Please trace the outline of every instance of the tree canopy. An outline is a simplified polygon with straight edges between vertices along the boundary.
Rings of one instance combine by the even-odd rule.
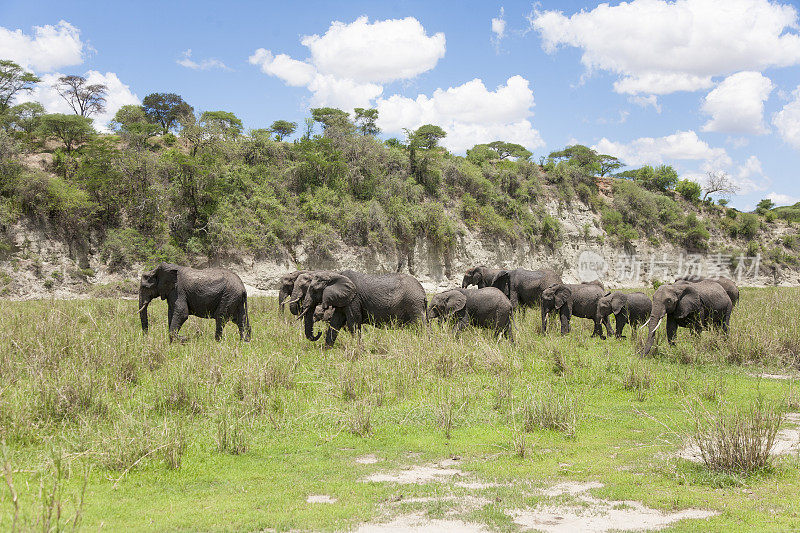
[[[281,142],[284,138],[293,134],[296,130],[297,126],[297,122],[291,122],[284,120],[277,120],[272,123],[269,129],[275,134],[277,140]]]
[[[322,124],[326,130],[331,127],[340,127],[349,125],[349,114],[337,108],[325,107],[321,108],[314,108],[310,109],[313,120]]]
[[[94,132],[90,118],[78,115],[56,114],[48,114],[41,117],[41,122],[39,127],[41,135],[46,138],[54,138],[60,140],[64,145],[67,152],[72,152],[76,146],[86,141]]]
[[[355,122],[358,129],[362,135],[376,135],[381,132],[376,123],[378,118],[378,110],[373,108],[366,109],[364,108],[354,108],[355,118]]]
[[[148,95],[143,99],[142,104],[147,119],[152,123],[160,125],[163,135],[174,129],[176,129],[182,119],[194,113],[194,108],[184,101],[181,96],[173,93],[153,93]]]
[[[30,93],[33,89],[34,84],[41,82],[40,78],[29,72],[13,61],[9,60],[0,60],[0,112],[7,110],[16,96],[23,93]]]
[[[60,76],[57,83],[53,86],[61,97],[69,104],[75,114],[84,117],[88,117],[94,114],[98,114],[104,111],[106,102],[107,86],[103,84],[89,84],[85,77],[74,75]]]

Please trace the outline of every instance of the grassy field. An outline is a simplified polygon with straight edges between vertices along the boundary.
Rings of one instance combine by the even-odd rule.
[[[677,456],[697,427],[721,412],[750,407],[758,397],[772,411],[800,412],[800,389],[794,380],[757,377],[760,373],[793,374],[800,360],[800,289],[745,289],[733,315],[730,338],[708,331],[697,339],[681,328],[676,347],[667,347],[663,337],[655,353],[644,360],[635,355],[636,336],[621,340],[590,338],[590,321],[574,318],[572,335],[562,339],[555,330],[541,335],[538,313],[530,312],[516,323],[516,345],[472,329],[456,340],[444,329],[365,330],[362,348],[346,333],[330,351],[304,339],[299,323],[278,316],[274,299],[250,299],[253,342],[243,345],[231,324],[221,344],[213,340],[213,321],[190,318],[182,331],[189,343],[168,344],[165,304],[151,305],[151,334],[141,335],[135,301],[107,300],[7,302],[0,310],[0,414],[5,482],[0,484],[0,530],[19,529],[71,529],[76,519],[85,530],[342,530],[416,513],[428,520],[462,520],[496,530],[516,530],[515,512],[550,505],[590,506],[591,500],[636,501],[665,513],[694,507],[717,512],[711,519],[672,522],[671,531],[800,529],[800,460],[795,453],[777,457],[771,465],[748,474],[718,472]],[[431,483],[368,481],[369,476],[440,464]],[[597,482],[590,499],[546,493],[547,488],[565,482]],[[311,495],[329,496],[333,503],[307,502]]]

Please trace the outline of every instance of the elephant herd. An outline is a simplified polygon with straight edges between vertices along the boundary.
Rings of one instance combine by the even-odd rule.
[[[649,331],[642,353],[647,354],[652,348],[656,331],[666,316],[667,341],[672,345],[679,325],[696,333],[713,326],[727,333],[731,311],[739,298],[739,289],[729,278],[685,277],[659,287],[651,299],[642,292],[627,293],[606,291],[599,281],[566,285],[554,270],[498,269],[479,266],[466,270],[461,286],[434,295],[429,304],[423,287],[415,277],[402,273],[372,275],[349,270],[339,272],[300,270],[285,275],[280,279],[278,305],[282,314],[287,303],[292,314],[303,320],[306,339],[317,341],[323,333],[314,331],[316,322],[326,322],[325,346],[332,347],[342,327],[360,339],[362,325],[383,326],[401,326],[418,322],[427,325],[431,319],[452,319],[456,336],[468,326],[492,329],[499,336],[504,335],[513,343],[513,319],[515,312],[540,306],[543,332],[547,331],[548,316],[558,314],[562,335],[569,334],[572,316],[593,320],[593,336],[611,335],[610,314],[615,316],[615,337],[622,337],[625,324],[635,328],[646,323]],[[216,339],[220,340],[225,322],[232,321],[238,326],[241,339],[247,341],[251,333],[245,288],[238,275],[226,269],[198,269],[163,263],[155,269],[142,275],[139,293],[139,311],[143,332],[148,330],[147,307],[156,296],[167,301],[170,341],[177,339],[180,327],[190,315],[216,319]]]

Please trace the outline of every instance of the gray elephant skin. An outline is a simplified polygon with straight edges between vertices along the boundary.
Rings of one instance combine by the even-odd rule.
[[[360,341],[361,325],[366,324],[375,326],[394,325],[401,326],[417,322],[426,322],[426,296],[422,285],[413,276],[401,274],[370,275],[348,270],[342,272],[318,271],[310,273],[307,285],[302,275],[298,277],[292,297],[292,301],[302,297],[301,315],[304,320],[304,335],[313,342],[320,338],[321,333],[313,333],[315,317],[326,319],[328,323],[324,344],[329,347],[333,345],[341,328],[345,325],[350,334],[357,334]],[[303,288],[304,284],[306,293],[302,296]]]
[[[143,331],[148,332],[148,316],[147,309],[150,302],[157,297],[167,301],[168,309],[168,324],[170,341],[175,340],[181,327],[189,315],[216,320],[215,340],[220,340],[225,323],[231,319],[238,326],[241,340],[250,341],[251,331],[247,307],[247,295],[245,287],[238,275],[228,269],[198,269],[166,263],[162,263],[152,271],[143,273],[140,283],[139,294],[139,312]]]
[[[594,326],[592,337],[599,336],[604,339],[602,328],[604,323],[609,336],[611,333],[609,317],[602,318],[597,314],[598,302],[606,292],[599,282],[577,284],[566,284],[560,283],[549,286],[543,293],[541,310],[542,316],[542,332],[545,333],[547,329],[547,318],[550,313],[557,310],[559,313],[561,325],[561,334],[566,336],[570,331],[570,321],[572,316],[594,320]]]
[[[494,287],[486,287],[477,289],[469,289],[459,288],[446,291],[435,295],[432,299],[428,309],[428,319],[455,318],[454,330],[457,337],[468,325],[494,330],[497,335],[504,334],[513,343],[512,320],[512,309],[511,302],[502,291]]]
[[[648,296],[641,292],[628,293],[616,292],[608,292],[598,301],[598,319],[605,320],[610,314],[614,314],[615,318],[615,334],[617,338],[622,338],[623,331],[626,324],[630,324],[631,328],[634,329],[647,321],[652,310],[652,302]]]
[[[727,334],[731,311],[733,306],[730,297],[719,283],[710,279],[696,282],[679,282],[659,287],[653,295],[652,311],[648,321],[649,333],[642,354],[647,355],[653,347],[655,333],[664,317],[667,317],[667,338],[669,343],[673,345],[678,326],[690,328],[695,334],[710,326],[720,328]]]
[[[281,277],[279,284],[278,304],[280,313],[284,313],[285,304],[290,298],[293,291],[295,282],[300,275],[309,273],[311,271],[305,270],[297,270]]]
[[[721,285],[730,299],[733,306],[735,307],[739,300],[740,292],[738,287],[733,280],[723,276],[715,277],[707,277],[692,275],[687,275],[676,280],[676,282],[682,281],[693,282],[708,280],[716,282]]]
[[[491,269],[485,266],[478,266],[468,270],[462,282],[462,289],[472,284],[476,285],[480,288],[493,286],[504,292],[509,298],[515,311],[518,307],[534,307],[539,304],[543,291],[550,285],[563,283],[559,274],[551,269],[546,269],[534,271],[518,268],[513,270]]]

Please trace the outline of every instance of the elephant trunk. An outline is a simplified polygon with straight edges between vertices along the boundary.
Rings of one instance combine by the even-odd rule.
[[[148,330],[149,325],[147,308],[152,298],[145,294],[143,290],[140,289],[139,298],[139,312],[141,323],[142,330],[146,333]]]
[[[314,336],[314,311],[309,307],[304,310],[304,329],[305,335],[308,340],[315,341],[319,339],[321,335],[321,331]]]
[[[651,315],[651,316],[648,322],[648,336],[645,343],[644,347],[642,351],[642,355],[647,355],[650,351],[654,342],[655,333],[660,325],[664,315],[663,314],[659,317],[658,315]]]
[[[462,281],[461,287],[464,288],[466,288],[471,284],[469,279],[465,276]]]

